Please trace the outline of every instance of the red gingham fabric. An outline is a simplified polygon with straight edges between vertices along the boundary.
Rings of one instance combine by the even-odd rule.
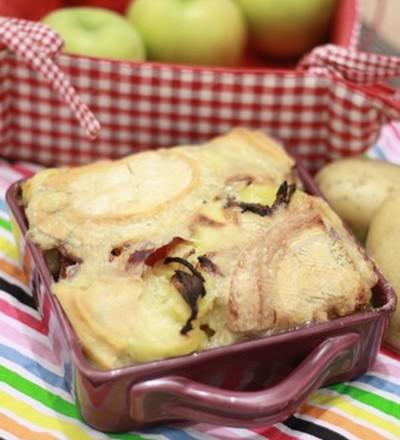
[[[360,0],[355,0],[353,4],[354,12],[356,18],[357,16],[357,18],[353,23],[352,31],[351,33],[351,37],[349,43],[346,47],[353,49],[357,49],[359,44],[361,32],[362,25],[361,20],[361,15],[360,11],[361,9]],[[343,22],[343,18],[339,17],[336,19],[342,19]]]
[[[29,28],[29,38],[36,41],[44,36],[53,42],[52,51],[42,52],[38,62],[35,57],[28,62],[15,44],[11,46],[18,56],[7,50],[0,51],[0,154],[10,159],[28,160],[47,165],[62,165],[81,164],[92,160],[109,157],[114,158],[142,149],[186,143],[198,143],[238,125],[261,129],[282,141],[287,148],[298,155],[312,172],[327,161],[365,151],[374,143],[383,124],[392,119],[400,119],[400,104],[395,101],[392,90],[375,85],[377,81],[398,73],[396,59],[371,56],[330,46],[319,48],[302,62],[297,72],[276,72],[268,70],[201,68],[152,63],[124,62],[60,54],[53,57],[74,88],[100,121],[102,128],[96,140],[89,140],[81,130],[66,106],[57,98],[57,92],[49,87],[46,66],[54,67],[50,56],[57,43],[39,24]],[[53,81],[51,85],[61,93],[59,85]]]
[[[365,85],[372,85],[395,77],[400,75],[400,58],[396,57],[391,57],[348,49],[333,45],[327,45],[315,49],[300,61],[298,68],[314,73],[336,77],[340,77],[353,82]]]
[[[5,19],[3,18],[1,23],[2,33],[6,32],[10,32],[10,37],[12,38],[13,32],[21,32],[26,35],[26,39],[24,40],[25,46],[30,43],[29,38],[34,46],[44,54],[52,56],[59,52],[63,46],[63,42],[61,38],[47,26],[47,25],[31,21],[14,18],[9,18]],[[5,41],[5,47],[9,44]]]
[[[62,46],[62,41],[47,26],[43,26],[38,23],[15,19],[0,18],[0,41],[17,55],[19,59],[35,71],[43,78],[59,93],[61,97],[70,107],[77,119],[85,129],[90,138],[95,138],[100,128],[100,125],[88,108],[81,101],[65,76],[51,59],[49,55],[58,51]]]

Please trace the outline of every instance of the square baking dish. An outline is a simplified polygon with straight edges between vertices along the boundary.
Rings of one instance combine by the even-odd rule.
[[[373,291],[371,309],[326,322],[314,324],[273,336],[263,337],[194,354],[107,371],[96,369],[86,360],[76,336],[56,297],[51,292],[52,279],[41,250],[25,237],[28,226],[19,198],[21,181],[10,186],[6,196],[23,265],[57,356],[63,362],[65,374],[71,392],[74,393],[82,414],[87,423],[101,431],[114,432],[140,428],[151,424],[182,420],[242,427],[266,426],[285,420],[320,386],[350,380],[364,373],[374,362],[388,324],[389,313],[395,308],[395,293],[376,268],[379,280]],[[298,164],[297,171],[306,191],[312,194],[322,195],[308,173]]]

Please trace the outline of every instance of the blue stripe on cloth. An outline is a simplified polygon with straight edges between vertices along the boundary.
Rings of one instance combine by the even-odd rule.
[[[5,200],[2,198],[0,198],[0,211],[3,211],[4,213],[4,214],[8,215],[8,206],[6,204]]]
[[[387,160],[386,157],[384,150],[383,148],[378,145],[374,145],[368,152],[368,155],[372,156],[374,158],[382,160]]]
[[[28,371],[35,376],[39,378],[48,384],[61,389],[65,391],[69,392],[68,387],[65,381],[64,377],[58,375],[52,372],[38,363],[32,359],[17,351],[5,345],[0,344],[0,356],[13,362],[19,365]]]
[[[379,390],[385,391],[395,395],[400,396],[400,386],[392,382],[385,379],[368,374],[366,374],[357,379],[357,383],[358,382],[364,383],[370,385]]]
[[[170,426],[165,426],[161,427],[158,427],[148,428],[140,432],[144,434],[155,434],[162,435],[166,436],[169,440],[196,440],[196,437],[194,437],[190,435],[181,429],[172,427]]]

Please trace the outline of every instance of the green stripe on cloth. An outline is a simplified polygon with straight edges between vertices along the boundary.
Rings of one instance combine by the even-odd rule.
[[[69,402],[58,396],[53,394],[16,373],[1,365],[0,366],[0,376],[3,381],[15,389],[35,400],[47,407],[65,416],[84,422],[76,405]],[[144,438],[134,434],[130,434],[107,434],[112,438],[124,440],[144,440]]]
[[[12,232],[12,229],[11,222],[5,219],[0,217],[0,227],[9,231]]]
[[[382,412],[395,418],[396,419],[400,420],[400,405],[394,401],[385,398],[369,391],[367,392],[364,390],[351,385],[345,384],[338,384],[328,387],[331,389],[339,393],[347,395],[358,401],[374,408]]]

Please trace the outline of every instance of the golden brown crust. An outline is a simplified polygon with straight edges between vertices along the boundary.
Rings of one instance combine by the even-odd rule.
[[[47,170],[39,173],[23,185],[23,198],[30,227],[29,235],[44,249],[59,248],[63,254],[62,265],[75,264],[64,268],[53,288],[72,324],[89,359],[100,368],[112,368],[185,354],[231,343],[253,335],[257,336],[295,327],[309,321],[324,320],[350,313],[367,304],[376,278],[371,267],[335,215],[324,202],[282,183],[295,183],[292,160],[280,145],[262,133],[239,128],[199,146],[185,146],[146,152],[115,161],[108,161],[71,169]],[[278,204],[277,188],[285,190]],[[166,256],[176,257],[164,264]]]

